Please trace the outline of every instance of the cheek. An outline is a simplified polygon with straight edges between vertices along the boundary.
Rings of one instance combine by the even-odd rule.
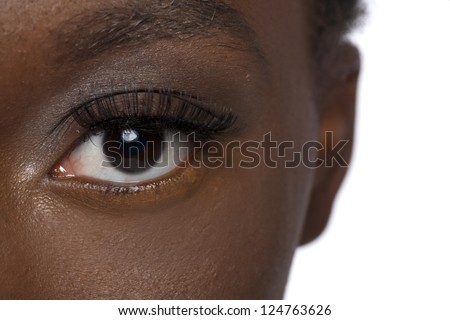
[[[22,265],[32,267],[32,272],[21,276],[23,286],[16,283],[15,288],[26,288],[20,295],[34,294],[33,298],[134,298],[138,299],[167,298],[217,298],[266,299],[281,298],[293,253],[297,244],[305,201],[306,185],[297,181],[307,181],[308,177],[301,171],[297,171],[295,180],[286,170],[261,167],[252,170],[240,169],[216,169],[204,183],[200,191],[176,205],[131,213],[125,211],[121,216],[92,212],[54,202],[50,196],[37,196],[30,199],[31,216],[39,217],[39,221],[27,221],[20,233],[26,235],[21,247],[26,249],[22,257]]]
[[[281,298],[289,271],[291,259],[300,238],[300,233],[307,204],[308,185],[309,181],[308,172],[288,172],[283,169],[271,169],[261,167],[250,170],[242,169],[228,169],[211,181],[201,197],[206,201],[203,205],[196,205],[195,211],[203,213],[194,228],[200,231],[193,236],[201,238],[196,248],[189,253],[198,257],[196,268],[204,261],[210,262],[201,267],[206,275],[210,275],[209,284],[207,288],[212,296],[217,296],[217,285],[221,289],[226,298],[268,299]]]

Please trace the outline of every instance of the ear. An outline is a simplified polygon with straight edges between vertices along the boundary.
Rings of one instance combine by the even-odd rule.
[[[329,219],[335,197],[346,174],[351,156],[353,141],[357,84],[360,67],[360,57],[359,52],[352,44],[344,43],[339,48],[329,70],[331,80],[324,90],[319,104],[320,124],[319,135],[324,149],[319,152],[318,157],[325,162],[319,168],[310,170],[316,170],[314,183],[300,244],[305,244],[317,238],[325,228]],[[338,152],[342,159],[334,157],[333,150]],[[344,141],[348,141],[343,147]],[[337,144],[342,141],[341,145]]]

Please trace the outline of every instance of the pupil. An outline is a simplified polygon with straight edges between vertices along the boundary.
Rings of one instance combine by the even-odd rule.
[[[156,131],[143,131],[131,129],[123,130],[111,130],[104,135],[103,151],[111,166],[115,167],[117,170],[128,173],[139,173],[154,167],[162,155],[163,147],[163,136],[161,132]]]

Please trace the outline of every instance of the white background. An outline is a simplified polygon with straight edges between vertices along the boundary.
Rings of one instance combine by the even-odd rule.
[[[326,319],[409,319],[450,320],[450,187],[450,133],[450,0],[369,0],[369,16],[363,30],[352,37],[361,49],[364,63],[360,89],[356,147],[350,173],[338,198],[329,227],[321,238],[312,244],[299,249],[295,258],[286,294],[289,303],[332,305],[332,317],[315,317]],[[4,319],[59,319],[62,311],[68,319],[79,319],[81,313],[96,311],[89,318],[117,318],[117,306],[148,306],[144,303],[94,302],[84,306],[66,302],[28,302],[28,307],[2,302]]]
[[[363,69],[360,87],[356,147],[350,173],[338,198],[329,227],[321,238],[312,244],[297,251],[285,297],[294,301],[304,301],[334,305],[336,319],[450,319],[450,150],[450,0],[379,0],[368,2],[369,14],[365,26],[352,37],[361,49],[363,58]]]

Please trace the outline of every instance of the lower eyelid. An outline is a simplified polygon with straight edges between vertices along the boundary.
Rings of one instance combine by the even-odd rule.
[[[178,169],[176,173],[154,182],[135,186],[123,186],[107,184],[103,184],[91,181],[80,181],[76,179],[62,180],[57,180],[50,178],[44,181],[45,186],[54,193],[62,197],[62,201],[69,201],[77,203],[81,206],[85,207],[87,206],[98,212],[114,213],[121,212],[125,209],[128,211],[146,209],[156,210],[160,206],[175,205],[178,199],[183,199],[198,190],[200,185],[203,184],[206,177],[206,170],[188,166],[184,169]]]
[[[62,201],[68,201],[77,204],[81,207],[88,207],[97,212],[111,213],[116,214],[124,210],[131,211],[144,209],[150,211],[156,210],[162,206],[172,206],[176,205],[178,200],[185,199],[200,189],[206,177],[208,176],[206,168],[196,167],[190,166],[189,162],[195,153],[191,152],[184,168],[180,167],[160,178],[154,181],[146,181],[141,184],[135,185],[119,185],[106,181],[91,180],[83,178],[78,180],[76,176],[72,179],[54,179],[54,175],[45,180],[46,187],[54,193],[62,197]],[[194,152],[202,152],[200,149]]]

